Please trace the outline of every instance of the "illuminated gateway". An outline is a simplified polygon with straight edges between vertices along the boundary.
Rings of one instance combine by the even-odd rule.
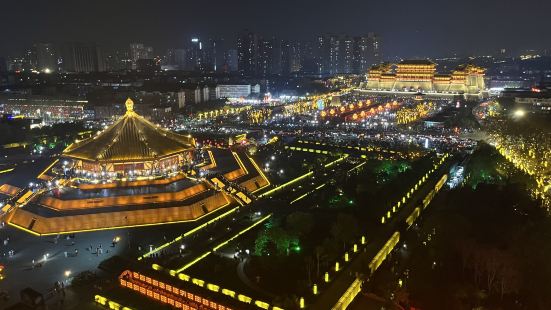
[[[397,91],[415,91],[477,95],[485,90],[484,75],[485,69],[472,65],[464,65],[457,68],[449,74],[440,74],[436,73],[436,64],[428,60],[405,60],[397,64],[392,64],[386,63],[374,66],[368,71],[368,81],[365,88],[372,90]]]
[[[36,235],[46,235],[191,221],[232,204],[249,205],[254,199],[254,193],[270,185],[268,180],[253,159],[241,148],[198,148],[193,138],[172,132],[153,124],[135,112],[132,100],[126,100],[127,111],[116,122],[93,137],[72,143],[58,159],[37,176],[37,183],[43,184],[38,188],[23,189],[7,184],[0,185],[0,194],[14,197],[14,203],[3,207],[6,223]]]

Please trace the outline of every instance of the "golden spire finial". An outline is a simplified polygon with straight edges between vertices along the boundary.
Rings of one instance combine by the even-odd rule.
[[[125,103],[127,111],[128,112],[133,112],[134,110],[134,102],[129,98],[128,98]]]

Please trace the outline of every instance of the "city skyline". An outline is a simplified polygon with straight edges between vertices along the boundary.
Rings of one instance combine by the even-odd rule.
[[[247,29],[267,37],[274,36],[290,40],[301,40],[312,39],[319,35],[334,33],[356,36],[374,32],[384,39],[383,54],[392,57],[447,56],[456,54],[463,55],[494,53],[502,49],[516,52],[532,49],[549,49],[551,41],[543,35],[544,29],[541,24],[545,11],[551,8],[551,4],[536,0],[525,1],[521,6],[506,5],[494,0],[487,1],[483,4],[470,0],[460,6],[440,5],[434,0],[428,0],[412,10],[404,8],[403,3],[389,3],[348,1],[336,4],[320,4],[312,1],[267,3],[225,3],[217,0],[207,7],[200,3],[180,3],[171,1],[152,7],[154,3],[137,5],[128,1],[90,5],[58,0],[55,5],[33,1],[14,2],[9,0],[0,16],[6,25],[19,25],[5,34],[0,46],[0,55],[10,56],[37,42],[95,42],[104,46],[119,46],[137,42],[143,42],[160,50],[181,47],[191,36],[220,37],[233,42],[241,30]],[[531,14],[517,14],[527,10]],[[29,19],[32,23],[20,22]]]
[[[161,70],[166,71],[184,71],[206,73],[237,73],[245,77],[266,77],[278,75],[288,76],[297,73],[309,75],[322,76],[337,74],[364,74],[369,67],[382,61],[381,44],[378,36],[372,32],[362,36],[338,35],[320,35],[313,41],[286,40],[273,37],[266,37],[244,29],[237,38],[235,45],[222,39],[192,37],[183,48],[171,48],[157,54],[152,46],[136,42],[130,44],[126,47],[117,49],[102,48],[94,43],[35,43],[18,57],[0,58],[0,71],[20,72],[25,70],[45,73],[62,72],[94,72],[135,70],[152,72]]]

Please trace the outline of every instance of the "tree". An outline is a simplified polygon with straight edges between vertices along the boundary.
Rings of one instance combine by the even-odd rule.
[[[357,220],[352,215],[340,213],[337,217],[336,221],[333,225],[331,229],[331,233],[336,240],[343,243],[343,249],[346,250],[346,244],[354,238],[359,234],[359,226]]]
[[[484,249],[484,253],[486,277],[487,291],[492,292],[494,287],[494,283],[497,275],[503,265],[503,254],[498,250],[494,248]]]
[[[312,270],[314,266],[314,260],[311,256],[307,256],[304,258],[305,268],[307,273],[308,281],[308,285],[311,285],[312,283]]]
[[[287,226],[290,232],[295,234],[299,236],[299,237],[303,237],[309,233],[310,233],[314,225],[314,221],[311,214],[304,212],[298,211],[292,213],[287,216],[286,221]]]
[[[320,263],[324,252],[324,248],[321,246],[316,246],[315,250],[316,266],[316,277],[319,278],[320,276]]]
[[[296,239],[291,237],[285,230],[280,227],[274,227],[269,230],[267,234],[269,239],[275,243],[277,249],[278,255],[288,254],[288,251],[292,243],[298,243]]]
[[[520,280],[521,275],[516,266],[516,264],[512,255],[502,255],[502,266],[497,274],[496,279],[497,285],[499,289],[500,297],[503,298],[504,294],[511,293],[516,293],[520,288],[521,281]]]
[[[266,230],[262,230],[258,235],[255,241],[255,254],[259,256],[266,254],[268,244],[270,240],[269,239]]]

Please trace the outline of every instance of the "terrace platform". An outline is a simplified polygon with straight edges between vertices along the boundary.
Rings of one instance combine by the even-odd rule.
[[[234,202],[233,198],[225,192],[214,187],[203,179],[189,178],[182,173],[176,176],[163,179],[132,181],[122,183],[92,184],[81,183],[77,180],[64,180],[64,186],[56,186],[51,189],[36,194],[7,215],[7,222],[11,225],[36,235],[47,235],[64,234],[90,231],[194,221],[216,210],[229,205]],[[256,163],[241,150],[219,149],[212,149],[213,168],[206,171],[208,175],[215,174],[223,175],[226,179],[252,193],[268,186],[269,182]],[[40,175],[53,175],[54,166],[50,166]],[[6,185],[2,188],[7,192],[13,192],[13,187]]]

